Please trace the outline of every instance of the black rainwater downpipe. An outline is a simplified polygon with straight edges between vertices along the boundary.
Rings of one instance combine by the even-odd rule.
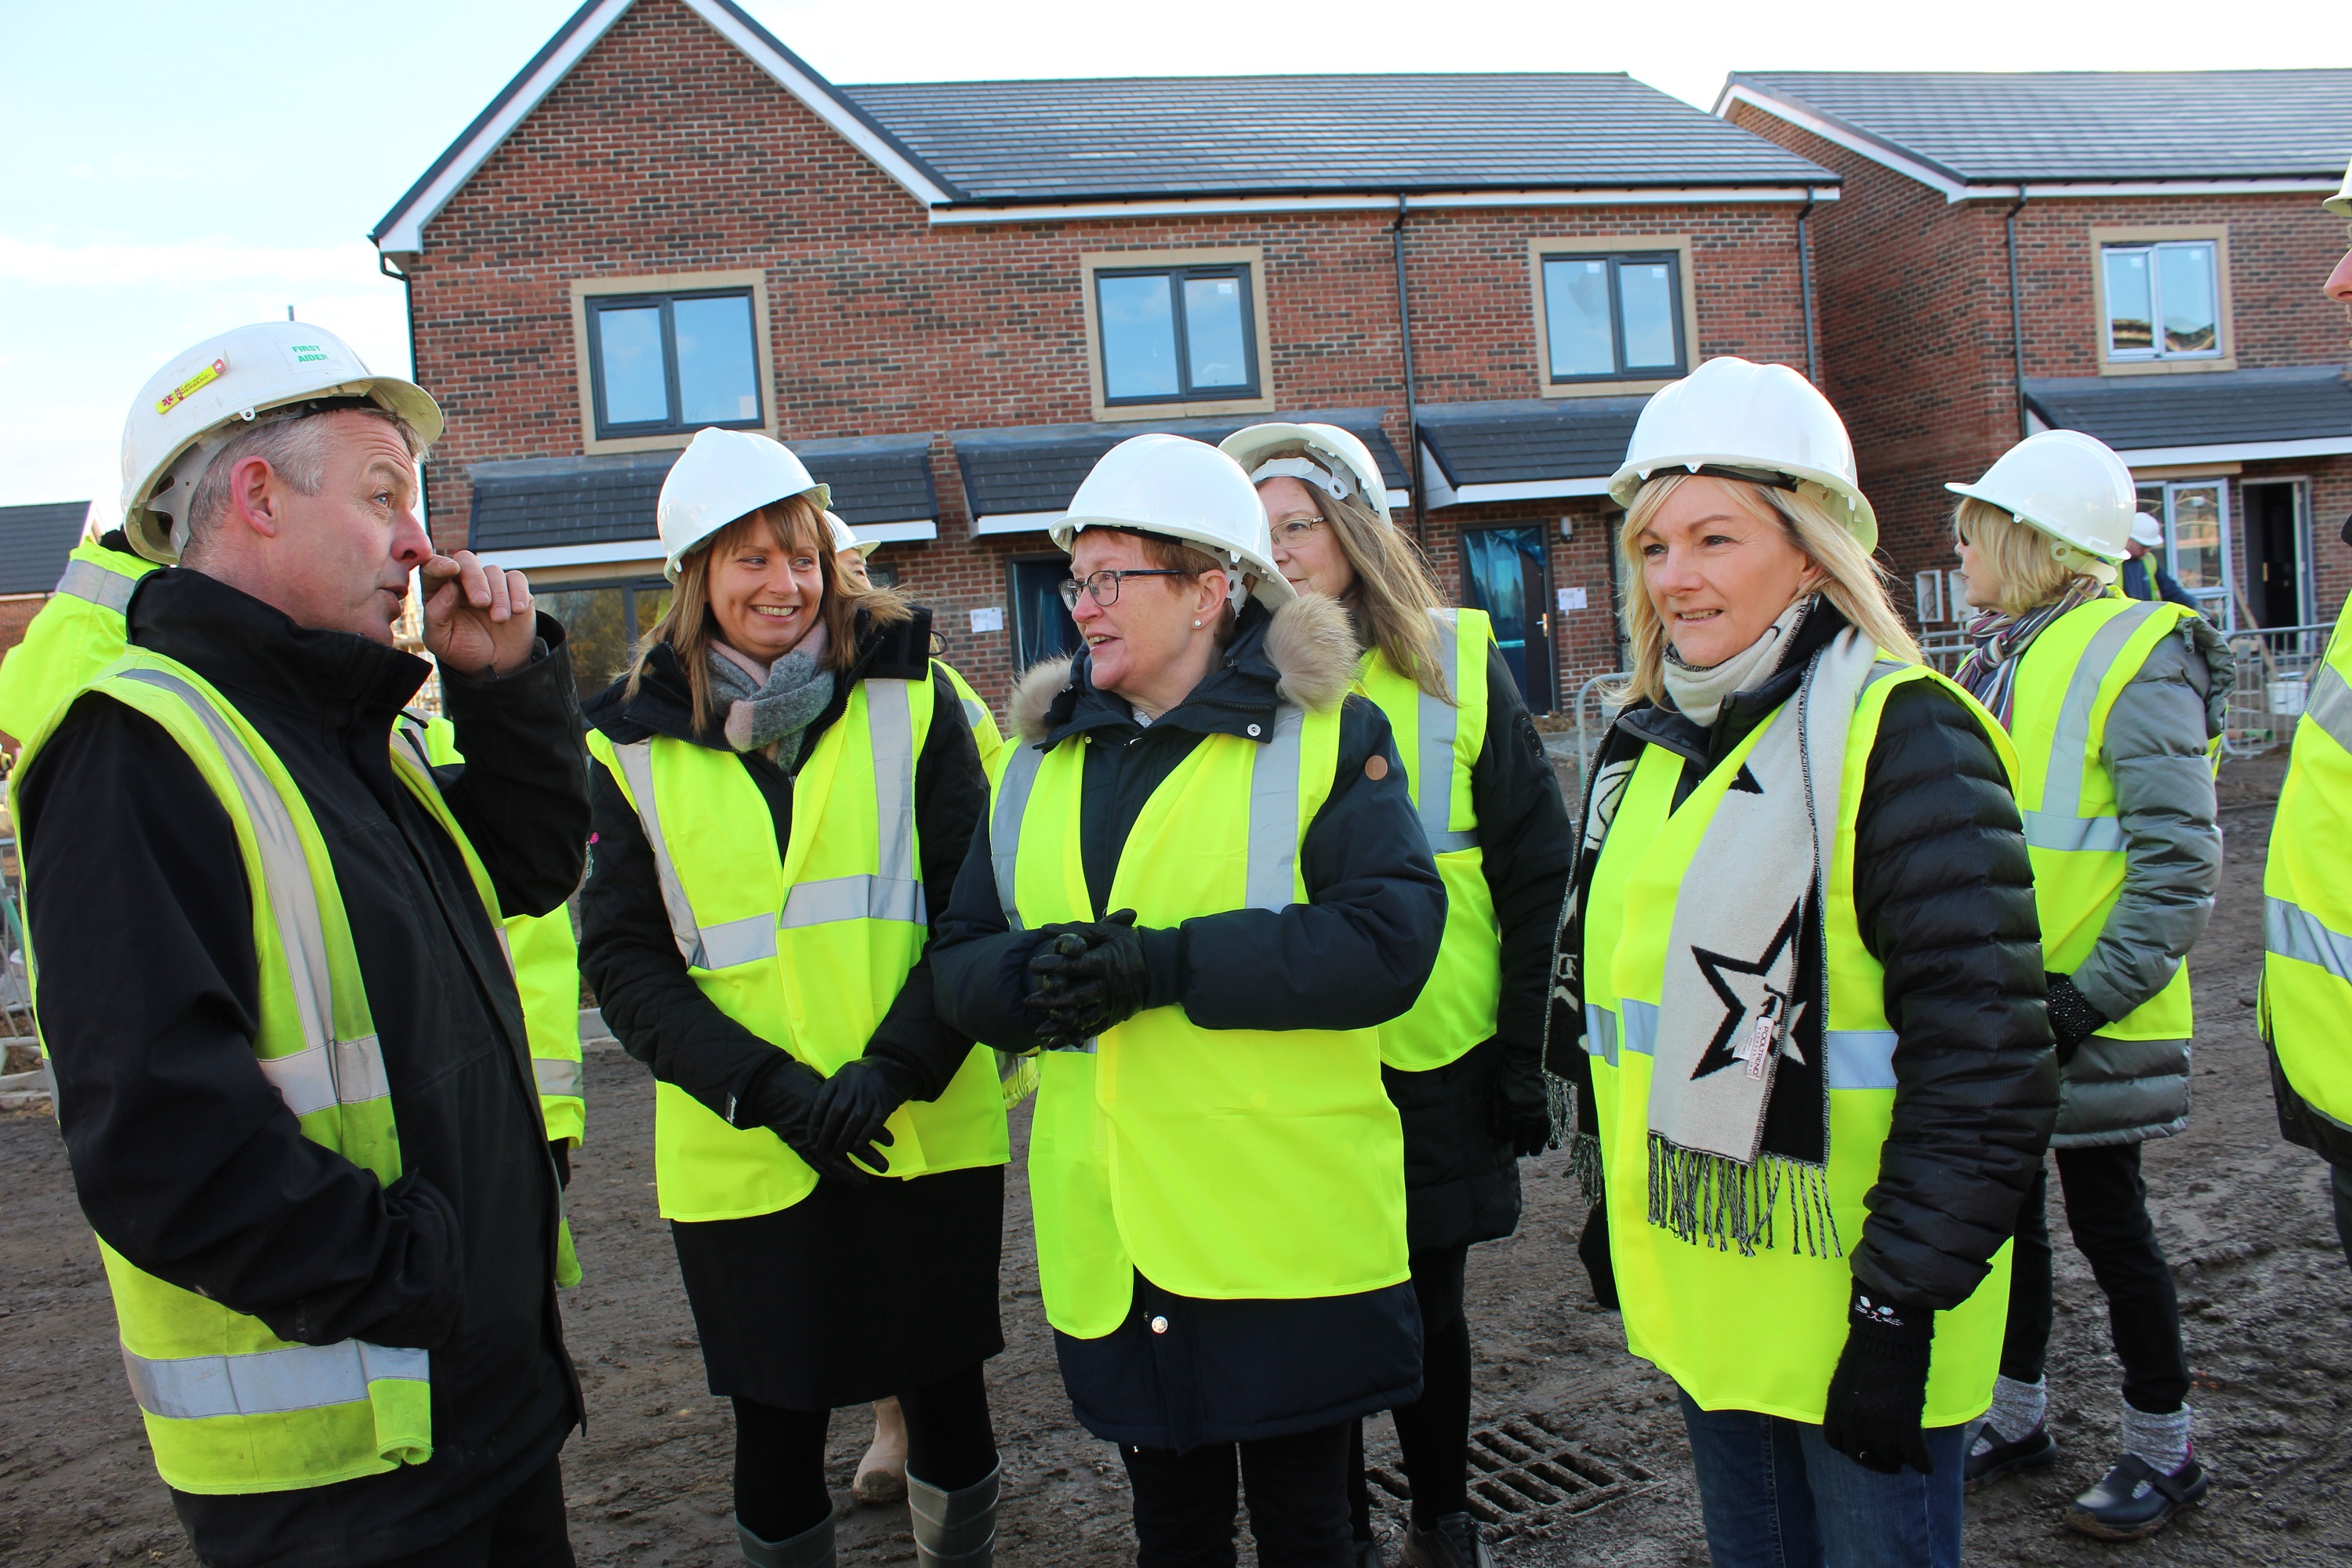
[[[393,268],[387,254],[379,249],[379,271],[383,275],[399,281],[404,285],[404,313],[411,360],[409,379],[421,386],[416,353],[416,331],[414,303],[413,279],[404,271]],[[432,510],[429,495],[429,482],[425,465],[420,463],[418,467],[420,499],[429,531]]]
[[[1398,193],[1396,219],[1391,227],[1402,356],[1407,449],[1404,459],[1411,513],[1415,540],[1426,555],[1426,537],[1420,470],[1416,386],[1403,239],[1408,200],[1403,193]]]
[[[1796,225],[1800,262],[1804,331],[1809,381],[1818,387],[1820,383],[1814,295],[1808,219],[1816,204],[1814,191],[1808,185],[1805,203],[1797,216]]]
[[[2021,302],[2015,219],[2027,199],[2025,188],[2021,183],[2018,187],[2016,202],[2004,217],[2007,251],[2019,437],[2021,440],[2029,432],[2030,418],[2024,388],[2025,358],[2023,353]]]

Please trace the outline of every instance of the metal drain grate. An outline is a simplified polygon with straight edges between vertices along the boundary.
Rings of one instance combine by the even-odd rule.
[[[1468,1442],[1470,1510],[1496,1542],[1524,1534],[1542,1535],[1549,1521],[1583,1514],[1646,1489],[1654,1479],[1637,1464],[1595,1453],[1571,1438],[1569,1423],[1558,1415],[1530,1413],[1472,1430]],[[1391,1452],[1368,1456],[1367,1473],[1373,1486],[1400,1500],[1410,1500],[1411,1487]]]

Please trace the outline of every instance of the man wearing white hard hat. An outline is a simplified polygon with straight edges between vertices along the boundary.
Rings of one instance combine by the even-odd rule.
[[[824,511],[831,496],[787,447],[757,433],[701,430],[666,477],[656,515],[674,592],[629,672],[588,702],[596,856],[582,900],[582,965],[618,1039],[656,1079],[656,1175],[712,1392],[735,1408],[733,1494],[740,1552],[756,1568],[831,1568],[836,1553],[824,1464],[831,1412],[897,1396],[907,1433],[904,1489],[918,1568],[986,1568],[993,1548],[999,1475],[982,1364],[1001,1349],[998,1269],[1008,1131],[997,1057],[940,1018],[930,975],[933,932],[985,804],[985,781],[953,687],[931,664],[929,612],[846,577]]]
[[[2143,601],[2159,598],[2192,610],[2202,610],[2163,563],[2164,533],[2161,522],[2152,514],[2138,512],[2133,517],[2117,585],[2124,597]]]
[[[1924,667],[1870,554],[1877,533],[1842,420],[1793,370],[1722,357],[1658,393],[1644,408],[1610,493],[1621,504],[1633,674],[1588,784],[1580,858],[1557,948],[1547,1065],[1574,1083],[1579,1165],[1601,1177],[1584,1255],[1622,1308],[1630,1349],[1675,1378],[1696,1464],[1709,1552],[1717,1568],[1862,1563],[1951,1568],[1960,1558],[1965,1432],[1990,1402],[2006,1297],[2006,1241],[2049,1134],[2056,1096],[2027,860],[2005,738],[1961,690]]]
[[[2152,1535],[2210,1486],[2191,1453],[2188,1370],[2172,1279],[2148,1215],[2140,1145],[2186,1128],[2194,1019],[2185,958],[2210,920],[2221,866],[2211,759],[2223,728],[2235,667],[2217,632],[2193,609],[2112,592],[2137,518],[2131,473],[2115,452],[2086,434],[2056,429],[2027,437],[1974,482],[1946,487],[1963,498],[1954,517],[1973,648],[1955,677],[2010,731],[2016,752],[2063,1090],[2053,1145],[2072,1233],[2103,1289],[2122,1375],[2121,1460],[2067,1512],[2069,1526],[2110,1540]],[[2058,1457],[2045,1420],[2044,1366],[2053,1321],[2053,1255],[2044,1211],[2047,1173],[2039,1170],[2019,1212],[2008,1317],[1992,1410],[1968,1458],[1971,1489]]]
[[[417,461],[442,418],[421,388],[369,372],[347,346],[316,326],[268,322],[223,334],[176,357],[141,390],[125,429],[123,513],[128,542],[156,564],[126,600],[127,651],[28,735],[10,791],[25,851],[27,926],[67,1150],[113,1290],[124,1363],[155,1459],[198,1556],[208,1564],[571,1563],[556,1454],[583,1409],[555,1305],[565,1258],[558,1157],[543,1121],[527,1028],[497,921],[559,908],[580,877],[588,821],[579,714],[561,626],[535,613],[522,575],[435,550],[417,518]],[[466,764],[428,768],[392,731],[430,667],[393,645],[413,572],[424,581],[423,627]]]
[[[2336,1222],[2347,1261],[2352,1263],[2352,598],[2347,598],[2321,663],[2312,673],[2305,711],[2296,722],[2291,756],[2272,831],[2265,877],[2265,967],[2258,1019],[2271,1058],[2272,1081],[2284,1136],[2328,1162]],[[2326,295],[2352,309],[2352,252],[2347,252],[2324,284]],[[2334,216],[2352,220],[2352,167],[2347,169],[2343,189],[2322,205]],[[2345,545],[2352,547],[2352,517],[2340,531]]]
[[[1078,1421],[1118,1447],[1129,1477],[1142,1564],[1234,1562],[1238,1484],[1266,1568],[1340,1568],[1352,1561],[1346,1476],[1354,1419],[1419,1395],[1422,1355],[1407,1249],[1402,1134],[1381,1079],[1377,1027],[1409,1008],[1442,941],[1445,900],[1384,717],[1349,689],[1357,654],[1339,604],[1294,591],[1274,564],[1264,509],[1245,473],[1215,447],[1167,434],[1123,441],[1096,464],[1055,532],[1074,561],[1064,595],[1087,642],[1081,656],[1033,668],[1013,699],[1015,730],[942,928],[937,968],[941,1009],[978,1037],[1006,1050],[1043,1051],[1029,1169],[1045,1309]]]

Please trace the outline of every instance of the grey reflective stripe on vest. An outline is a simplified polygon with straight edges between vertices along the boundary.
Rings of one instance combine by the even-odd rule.
[[[581,1061],[563,1058],[532,1058],[532,1069],[537,1090],[541,1096],[582,1098],[583,1094],[583,1065]]]
[[[2051,850],[2120,851],[2126,846],[2119,822],[2112,814],[2084,817],[2080,811],[2094,711],[2101,686],[2144,621],[2165,608],[2164,601],[2141,601],[2112,617],[2095,634],[2071,675],[2056,724],[2042,794],[2042,810],[2024,812],[2024,835],[2030,846]]]
[[[1001,780],[990,823],[991,855],[1001,907],[1010,931],[1024,929],[1016,906],[1016,868],[1022,823],[1045,753],[1035,745],[1024,741],[1013,747]]]
[[[336,1039],[331,974],[315,887],[292,815],[239,734],[199,690],[168,671],[138,668],[121,677],[157,688],[179,699],[203,721],[227,766],[253,829],[267,896],[284,953],[306,1048],[288,1055],[256,1058],[261,1071],[297,1117],[332,1107],[384,1098],[390,1091],[375,1035],[347,1042]]]
[[[985,705],[974,698],[961,698],[961,706],[970,726],[976,731],[983,719],[992,720],[992,716]]]
[[[1418,813],[1432,855],[1475,848],[1478,841],[1475,829],[1455,831],[1449,828],[1454,748],[1460,724],[1458,621],[1454,611],[1436,609],[1430,612],[1440,629],[1437,661],[1444,689],[1454,701],[1420,690],[1417,694],[1418,758],[1415,775],[1420,795]]]
[[[2339,669],[2330,663],[2312,680],[2305,714],[2347,752],[2352,752],[2352,687]]]
[[[652,740],[616,744],[613,747],[654,856],[657,878],[674,940],[689,967],[714,971],[775,956],[778,927],[799,928],[866,918],[927,924],[927,899],[916,866],[915,775],[917,762],[908,682],[877,679],[865,682],[879,830],[877,872],[797,884],[788,888],[783,910],[775,914],[760,914],[704,927],[698,921],[662,833],[652,768]]]
[[[121,615],[126,611],[128,602],[139,580],[118,574],[89,561],[70,561],[53,591],[59,595],[79,598]]]
[[[278,1414],[367,1401],[371,1380],[428,1381],[429,1352],[424,1350],[386,1348],[353,1339],[331,1344],[293,1346],[275,1351],[157,1360],[122,1352],[125,1369],[139,1406],[148,1414],[174,1420]]]
[[[2336,931],[2293,902],[2273,897],[2265,899],[2264,923],[2264,946],[2268,952],[2323,968],[2337,979],[2352,984],[2352,935]]]
[[[1252,777],[1244,907],[1279,911],[1293,905],[1299,829],[1299,797],[1305,709],[1286,702],[1277,709],[1273,735],[1255,760]]]
[[[1897,1086],[1892,1060],[1899,1039],[1892,1030],[1852,1031],[1831,1030],[1824,1033],[1828,1085],[1831,1089],[1891,1089]],[[1654,1057],[1659,1017],[1658,1005],[1626,998],[1622,1003],[1622,1046],[1625,1050]]]
[[[1612,1067],[1618,1065],[1619,1048],[1617,1015],[1606,1008],[1588,1002],[1585,1008],[1586,1026],[1584,1047],[1588,1055],[1602,1058]]]

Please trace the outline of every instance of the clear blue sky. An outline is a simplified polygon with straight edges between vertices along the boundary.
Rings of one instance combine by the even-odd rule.
[[[287,310],[341,331],[378,370],[406,372],[402,290],[380,277],[365,233],[573,8],[573,0],[415,0],[376,5],[288,0],[0,1],[0,504],[93,498],[112,511],[121,424],[131,395],[164,357],[208,334]],[[818,69],[838,81],[1286,71],[1620,69],[1706,107],[1729,68],[2189,68],[2301,66],[2340,55],[2343,30],[2322,7],[2292,0],[2241,0],[2231,5],[2071,0],[1932,9],[1847,0],[1800,6],[1726,0],[1638,5],[1481,0],[1312,5],[1276,12],[1067,0],[745,0],[747,8]]]

